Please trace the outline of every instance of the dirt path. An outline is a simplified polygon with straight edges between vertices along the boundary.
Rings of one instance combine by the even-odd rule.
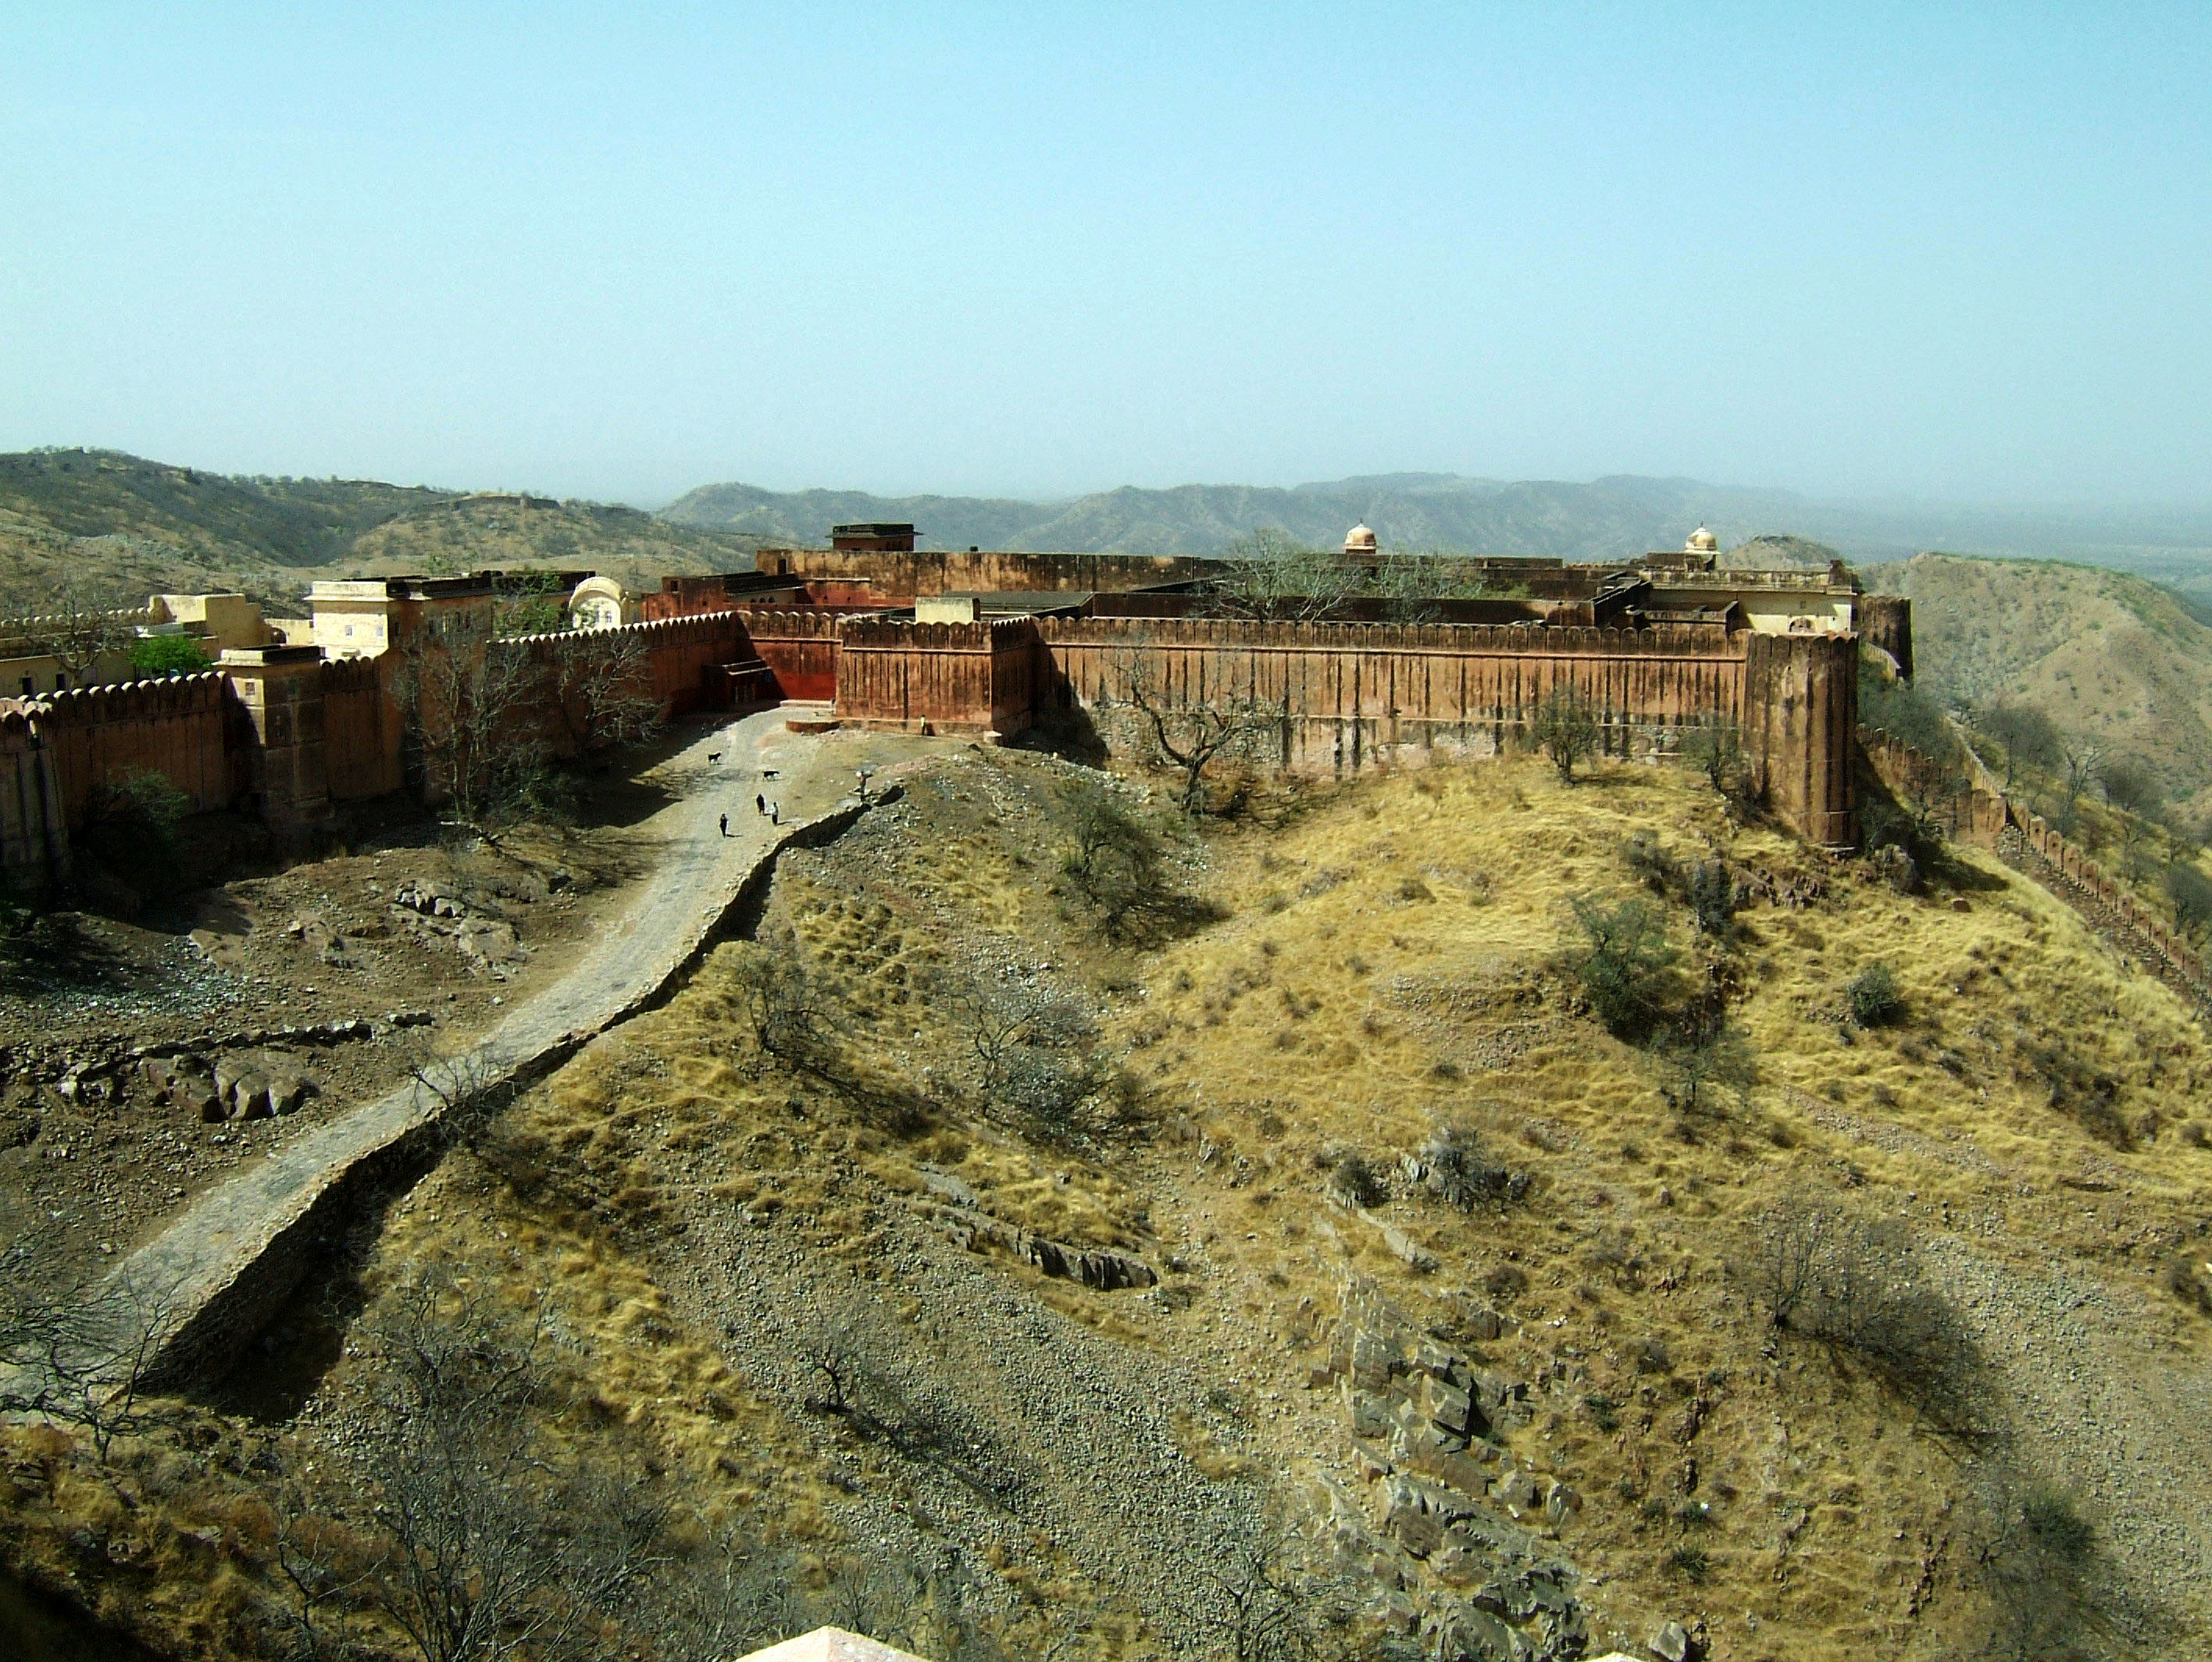
[[[543,1073],[587,1040],[657,1000],[691,961],[755,870],[797,832],[846,806],[860,751],[878,749],[851,735],[797,736],[786,730],[789,708],[752,714],[707,734],[660,766],[678,786],[678,797],[641,828],[654,859],[654,870],[597,947],[560,981],[519,1007],[472,1048],[426,1068],[425,1076],[301,1136],[210,1192],[118,1270],[116,1278],[155,1331],[154,1377],[176,1377],[205,1367],[249,1333],[292,1286],[320,1204],[362,1162],[394,1149],[432,1123],[455,1088],[473,1091]],[[764,796],[775,814],[763,816],[755,800]]]

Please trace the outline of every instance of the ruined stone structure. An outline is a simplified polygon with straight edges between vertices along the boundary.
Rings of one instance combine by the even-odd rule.
[[[1522,741],[1540,705],[1560,688],[1588,701],[1609,755],[1658,760],[1704,725],[1735,725],[1769,805],[1814,842],[1840,848],[1856,841],[1856,675],[1862,640],[1911,672],[1910,604],[1861,594],[1847,571],[1718,572],[1706,547],[1614,567],[1476,557],[1457,563],[1453,587],[1486,590],[1470,599],[1394,600],[1405,574],[1355,526],[1344,560],[1377,581],[1312,620],[1224,602],[1224,562],[1193,557],[916,553],[910,525],[844,527],[831,550],[763,550],[756,573],[673,578],[635,605],[610,579],[558,573],[586,629],[493,640],[493,610],[519,580],[511,573],[316,584],[312,645],[252,645],[225,652],[215,674],[0,702],[0,863],[54,876],[67,869],[67,840],[103,789],[142,771],[163,774],[198,810],[245,810],[285,839],[309,835],[343,806],[406,788],[410,751],[394,674],[446,619],[467,620],[479,650],[510,656],[544,690],[514,719],[556,755],[574,755],[585,725],[574,671],[580,653],[617,654],[628,690],[672,715],[785,700],[822,701],[854,725],[1012,737],[1042,725],[1124,726],[1135,695],[1184,707],[1230,703],[1260,738],[1254,760],[1320,775],[1432,758],[1493,755]]]

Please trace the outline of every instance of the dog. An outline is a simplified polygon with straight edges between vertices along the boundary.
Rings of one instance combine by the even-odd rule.
[[[722,752],[716,752],[708,754],[706,760],[710,766],[718,765],[721,759]]]

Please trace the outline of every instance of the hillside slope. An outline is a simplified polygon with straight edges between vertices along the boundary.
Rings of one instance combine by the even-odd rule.
[[[2189,605],[2155,583],[2126,573],[2050,561],[1996,561],[1928,554],[1861,573],[1869,587],[1904,595],[1913,600],[1916,664],[1922,684],[1940,697],[1984,704],[2006,696],[2041,706],[2063,731],[2092,737],[2110,753],[2124,753],[2152,766],[2177,796],[2197,796],[2212,784],[2212,632]]]
[[[368,575],[534,565],[598,568],[649,586],[667,573],[750,569],[752,544],[745,538],[687,528],[629,507],[506,495],[471,497],[398,515],[356,539],[335,563]]]
[[[1364,779],[1264,827],[1170,832],[1141,788],[1109,787],[1120,812],[1167,837],[1162,881],[1191,896],[1144,940],[1079,894],[1069,864],[1097,777],[1048,758],[976,749],[921,764],[848,834],[780,863],[750,940],[720,946],[677,998],[590,1050],[453,1150],[363,1246],[349,1336],[306,1300],[247,1368],[301,1378],[304,1397],[277,1421],[193,1432],[234,1457],[190,1462],[157,1434],[122,1458],[140,1504],[123,1514],[81,1447],[24,1441],[12,1550],[161,1640],[244,1634],[276,1588],[264,1471],[347,1471],[378,1398],[378,1345],[415,1286],[475,1287],[557,1335],[567,1380],[537,1404],[545,1460],[623,1460],[629,1494],[699,1519],[623,1605],[626,1655],[720,1655],[828,1619],[939,1655],[1132,1658],[1234,1652],[1239,1569],[1262,1544],[1319,1659],[1372,1656],[1389,1633],[1559,1662],[1684,1624],[1714,1662],[2022,1656],[2193,1655],[2210,1631],[2212,1271],[2212,1076],[2190,1013],[2041,889],[1970,853],[1915,897],[1729,813],[1694,774],[1621,765],[1570,786],[1528,760]],[[1655,906],[1678,962],[1722,988],[1756,1074],[1685,1107],[1679,1065],[1601,1026],[1569,959],[1576,895]],[[1826,1219],[1885,1267],[1850,1331],[1778,1323],[1778,1223]],[[1639,830],[1676,864],[1723,857],[1747,905],[1728,943],[1697,934],[1678,887],[1655,893],[1623,852]],[[198,1562],[210,1520],[239,1519],[225,1589],[137,1567]],[[685,1598],[767,1576],[777,1595],[687,1627]],[[1852,982],[1886,959],[1899,1000],[1880,1020],[1853,1018]],[[76,1550],[89,1513],[113,1546]]]
[[[651,585],[668,572],[742,569],[750,562],[749,541],[665,523],[635,509],[505,494],[478,494],[363,481],[232,478],[108,452],[48,451],[0,455],[0,613],[38,610],[66,582],[93,601],[137,604],[149,591],[238,589],[256,597],[274,615],[292,612],[308,583],[319,577],[538,564],[611,569]]]

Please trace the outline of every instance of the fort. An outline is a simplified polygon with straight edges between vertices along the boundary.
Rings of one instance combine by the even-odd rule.
[[[501,572],[316,583],[310,619],[263,628],[228,605],[160,597],[144,621],[190,617],[240,636],[205,674],[80,687],[0,700],[0,862],[16,877],[56,879],[69,870],[70,842],[111,789],[143,773],[167,779],[191,812],[246,812],[283,840],[310,839],[346,805],[410,790],[436,800],[440,730],[465,718],[454,701],[418,695],[426,663],[495,667],[514,696],[498,717],[559,756],[574,755],[605,683],[668,716],[793,701],[826,703],[842,724],[1007,741],[1043,731],[1125,745],[1139,707],[1235,715],[1254,762],[1315,775],[1498,754],[1522,743],[1544,702],[1564,689],[1588,705],[1606,755],[1660,761],[1701,727],[1732,727],[1768,808],[1812,842],[1837,850],[1855,845],[1860,762],[1856,690],[1863,652],[1911,676],[1910,604],[1863,592],[1849,569],[1724,571],[1702,529],[1683,549],[1612,565],[1480,556],[1395,557],[1358,526],[1328,566],[1326,597],[1255,596],[1237,561],[1185,556],[916,551],[912,525],[840,526],[829,549],[762,549],[750,573],[672,578],[640,597],[589,572],[554,574],[571,627],[511,639],[495,621],[523,579]],[[588,661],[603,684],[580,690]]]

